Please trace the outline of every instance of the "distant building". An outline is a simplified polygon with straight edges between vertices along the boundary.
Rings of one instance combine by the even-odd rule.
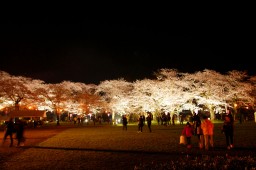
[[[7,114],[4,116],[0,116],[0,121],[6,121],[10,119],[8,118],[17,118],[27,120],[29,121],[34,120],[41,120],[45,118],[46,118],[46,111],[32,110],[21,110],[17,111],[12,111]]]

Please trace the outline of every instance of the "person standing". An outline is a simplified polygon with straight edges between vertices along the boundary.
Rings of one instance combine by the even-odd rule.
[[[127,127],[128,121],[126,115],[123,115],[122,121],[123,125],[123,130],[126,130],[127,132]]]
[[[168,112],[166,116],[167,120],[167,124],[169,127],[171,120],[171,116],[169,112]]]
[[[156,117],[158,125],[160,125],[160,116],[158,114],[157,117]],[[256,122],[256,121],[255,120],[255,122]]]
[[[138,133],[143,131],[144,121],[142,114],[139,118],[138,123]]]
[[[198,139],[198,144],[200,149],[204,148],[203,147],[203,134],[201,126],[201,120],[199,115],[197,114],[196,113],[193,117],[193,119],[195,127],[195,132],[194,132]]]
[[[175,125],[175,114],[173,114],[172,119],[172,125]]]
[[[148,125],[149,132],[152,132],[151,128],[151,124],[152,120],[151,113],[149,113],[146,119],[147,121],[147,127]]]
[[[19,147],[23,142],[23,145],[25,141],[24,134],[24,122],[21,120],[17,119],[15,123],[16,129],[16,138],[18,142],[17,143],[17,147]]]
[[[193,135],[193,129],[190,123],[188,121],[187,123],[183,130],[182,131],[182,135],[186,137],[187,144],[187,148],[190,149],[192,147],[191,142],[191,138]]]
[[[203,116],[203,121],[201,122],[201,126],[203,134],[203,142],[205,150],[209,150],[209,143],[210,145],[213,149],[214,144],[213,137],[214,124],[210,121],[212,120],[209,120],[207,116]]]
[[[3,139],[3,145],[9,135],[10,138],[10,143],[9,147],[12,147],[13,145],[13,133],[15,129],[13,120],[11,119],[13,118],[10,118],[6,125],[5,132]]]
[[[183,113],[180,113],[180,124],[184,125],[183,124],[184,120],[184,116]]]
[[[232,117],[228,115],[225,115],[224,120],[223,126],[222,128],[222,132],[225,134],[226,142],[227,149],[230,149],[234,147],[233,141],[234,133],[234,126],[233,121],[232,119],[231,121]]]
[[[77,117],[74,117],[73,122],[74,120],[74,126],[77,122]]]

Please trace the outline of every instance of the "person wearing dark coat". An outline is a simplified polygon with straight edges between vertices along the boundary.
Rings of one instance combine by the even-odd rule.
[[[222,128],[222,132],[223,132],[225,136],[227,149],[230,149],[234,147],[234,139],[233,141],[234,135],[234,126],[233,119],[231,115],[225,115],[224,120],[223,126]]]
[[[152,132],[151,128],[151,124],[152,120],[151,114],[148,114],[147,119],[146,117],[147,123],[147,127],[148,125],[149,132]]]
[[[138,133],[143,131],[144,121],[143,116],[140,116],[138,122]]]
[[[24,135],[24,122],[21,120],[17,120],[15,124],[16,124],[16,138],[18,142],[17,141],[17,146],[18,148],[21,144],[22,142],[24,145],[25,140]]]
[[[122,121],[123,123],[123,130],[126,130],[127,132],[127,127],[128,121],[126,115],[123,115]]]
[[[9,147],[12,147],[13,145],[13,133],[15,129],[13,120],[11,119],[13,118],[10,118],[6,125],[5,132],[3,139],[3,145],[9,135],[10,138],[10,143]]]

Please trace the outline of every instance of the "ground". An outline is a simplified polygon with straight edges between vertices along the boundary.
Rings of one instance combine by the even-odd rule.
[[[221,124],[215,124],[215,148],[208,151],[200,150],[197,145],[196,137],[192,137],[193,145],[192,149],[188,149],[183,145],[179,145],[179,138],[183,125],[167,126],[157,125],[153,125],[151,134],[145,125],[142,133],[137,133],[137,125],[128,125],[128,131],[122,130],[122,126],[105,125],[61,126],[41,127],[33,129],[26,129],[25,134],[27,139],[24,147],[16,148],[17,147],[8,148],[8,140],[0,149],[1,153],[0,157],[3,170],[36,169],[123,169],[176,169],[191,169],[195,168],[204,169],[216,169],[226,165],[228,170],[232,168],[240,169],[256,167],[255,133],[256,127],[254,123],[248,124],[236,124],[235,142],[236,146],[233,150],[227,150],[225,144],[224,136],[220,131]],[[3,137],[3,130],[0,133]]]

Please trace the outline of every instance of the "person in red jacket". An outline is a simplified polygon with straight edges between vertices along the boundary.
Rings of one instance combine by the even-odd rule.
[[[193,128],[189,122],[188,121],[182,132],[182,136],[183,134],[186,138],[187,142],[187,148],[191,148],[192,147],[191,142],[191,138],[193,135]]]

